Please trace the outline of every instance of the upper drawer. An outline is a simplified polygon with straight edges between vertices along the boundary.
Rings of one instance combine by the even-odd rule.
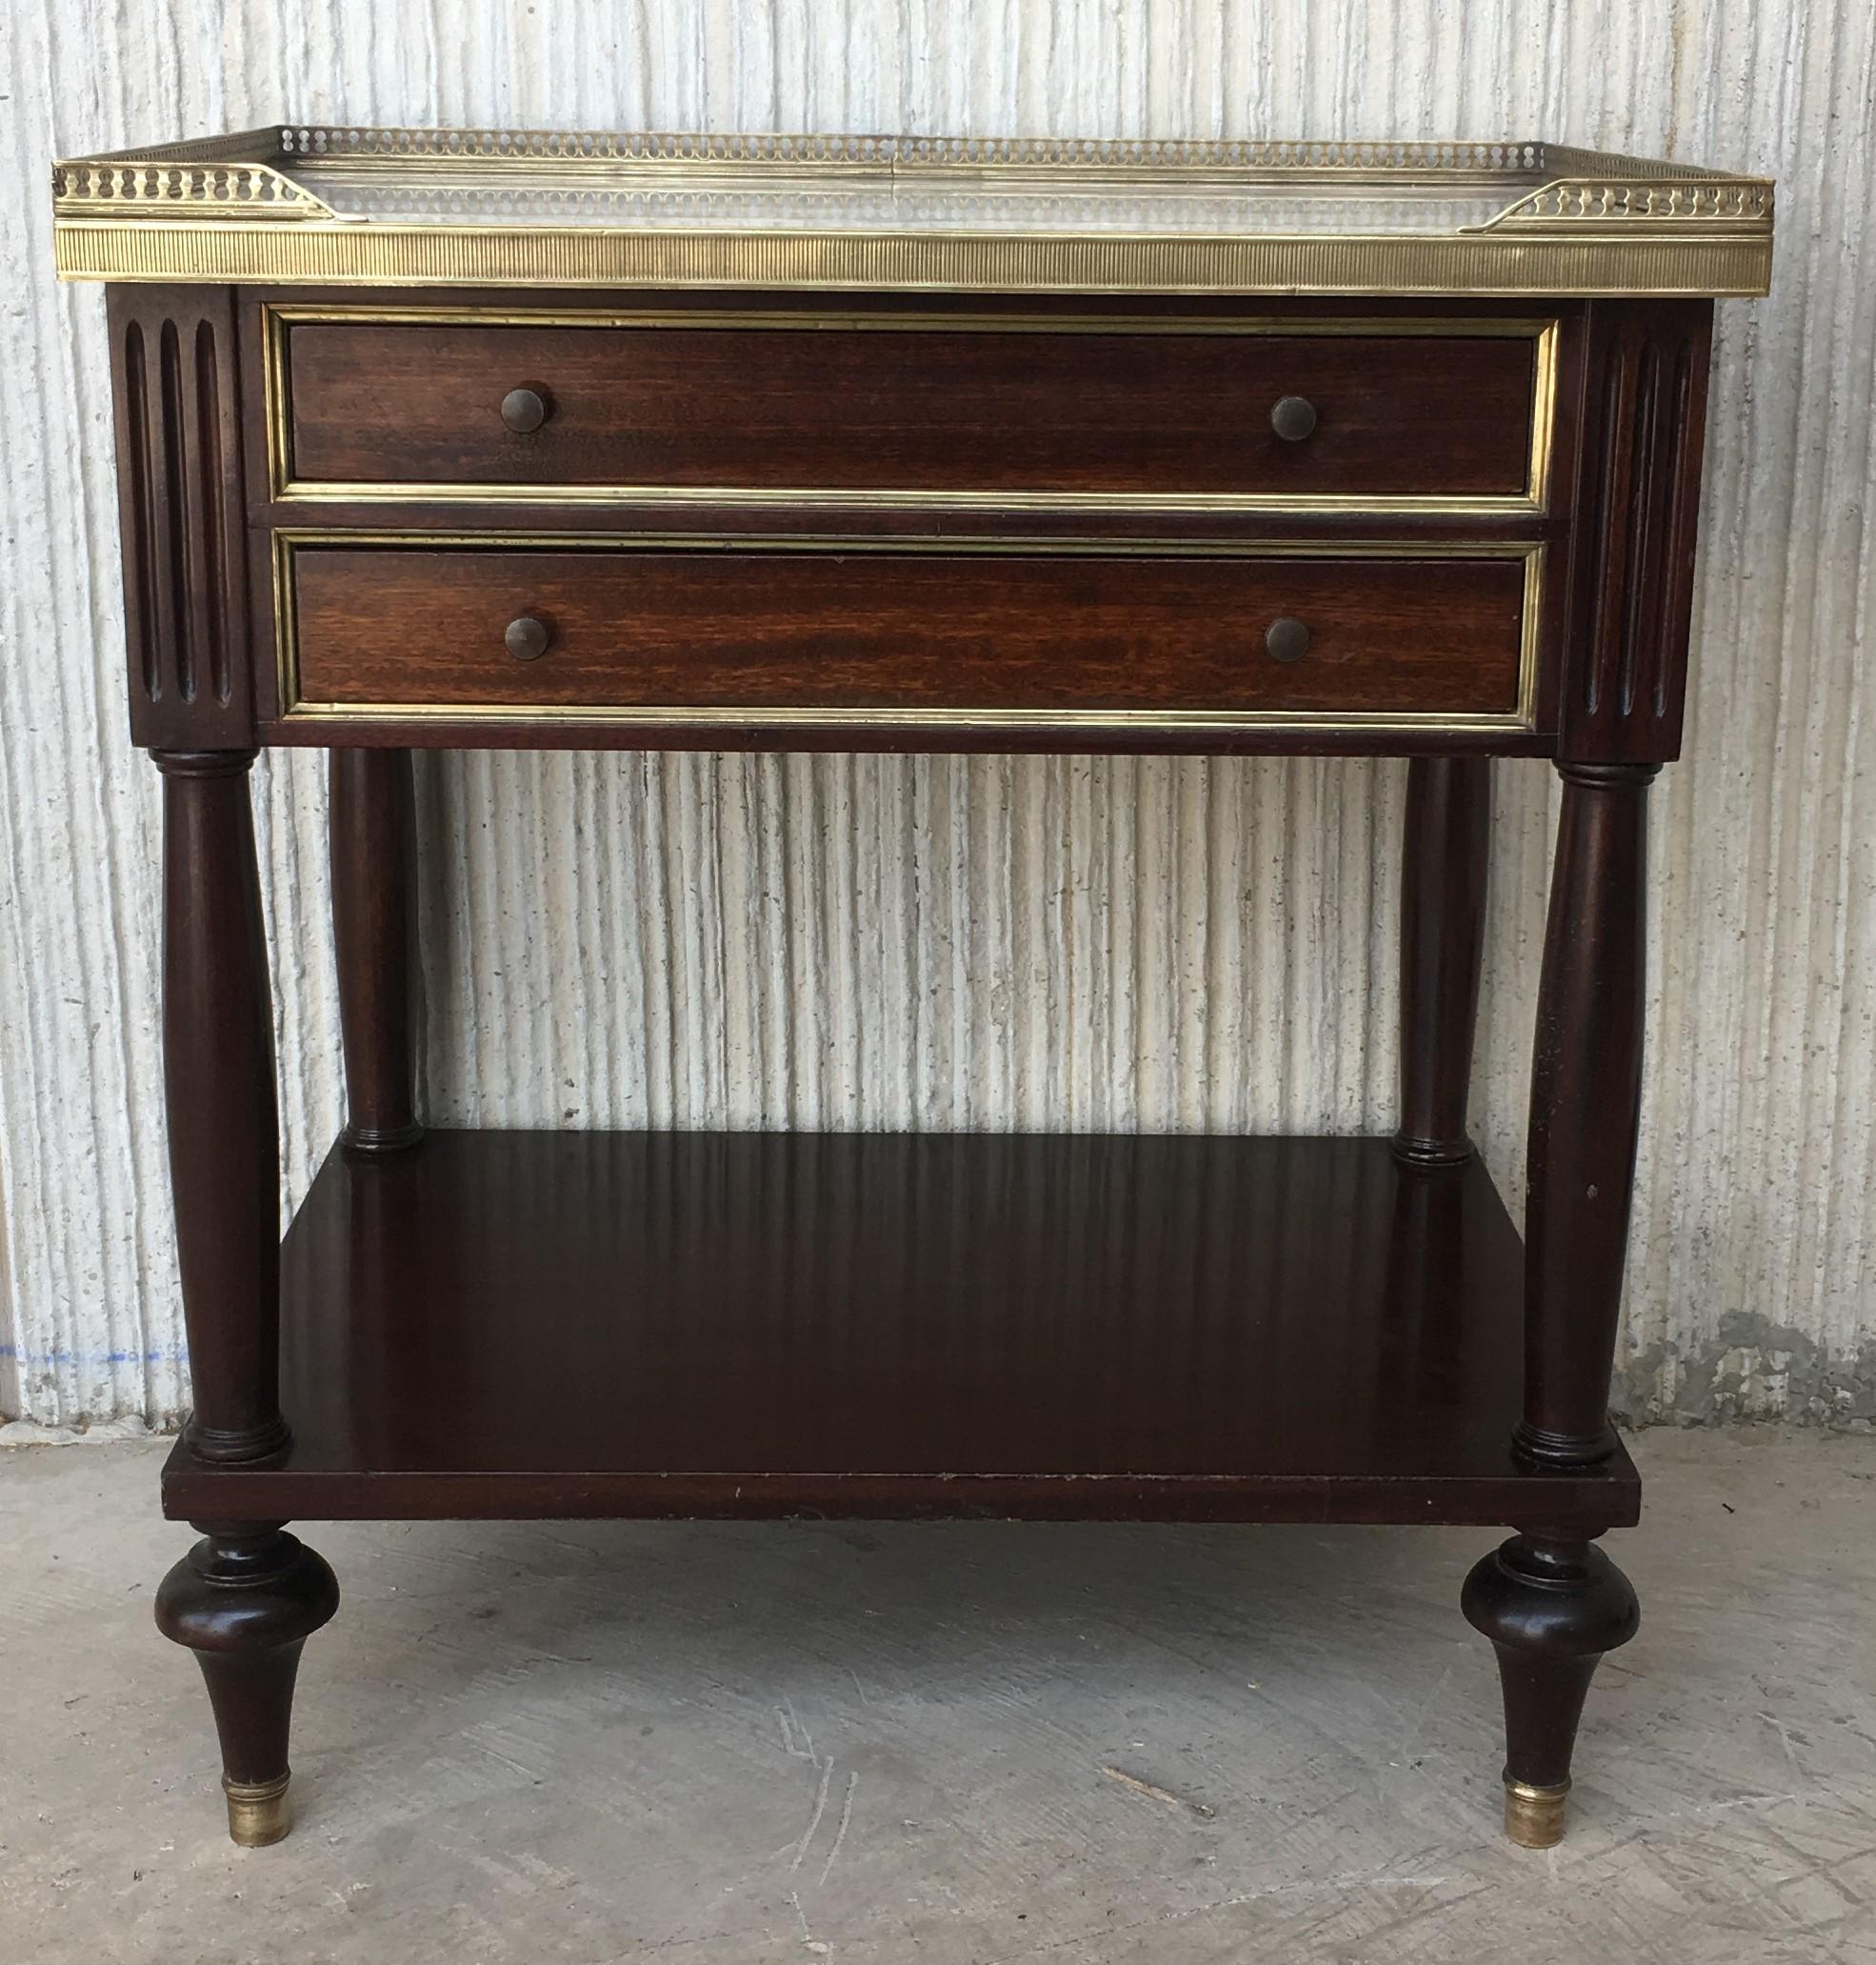
[[[283,307],[269,316],[274,491],[284,496],[726,500],[853,505],[878,501],[1024,507],[1529,511],[1544,501],[1555,330],[1541,321],[1227,321],[828,315],[545,315],[519,323],[448,312],[346,313]]]

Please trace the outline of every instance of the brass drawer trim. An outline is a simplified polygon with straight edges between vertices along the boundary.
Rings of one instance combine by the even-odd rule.
[[[1277,729],[1299,733],[1487,732],[1528,733],[1534,732],[1547,550],[1543,542],[1365,541],[1254,542],[1145,539],[1063,542],[1050,539],[908,540],[834,534],[776,536],[646,532],[512,533],[281,529],[274,531],[272,563],[278,712],[281,722],[344,720],[441,724],[524,722],[533,726],[706,727],[782,731],[806,728],[960,732],[1084,730],[1173,736]],[[947,707],[543,706],[529,703],[461,705],[306,701],[300,697],[295,553],[318,546],[557,551],[927,554],[986,553],[1042,557],[1365,558],[1420,561],[1444,559],[1520,559],[1524,575],[1516,704],[1503,713],[1368,712],[1042,710]]]
[[[263,363],[270,493],[276,502],[706,507],[726,504],[832,511],[892,509],[1055,512],[1365,514],[1488,517],[1541,515],[1549,510],[1559,322],[1553,317],[1399,318],[1165,317],[708,311],[517,310],[270,305],[263,306]],[[1529,445],[1524,491],[1508,495],[1219,493],[934,491],[922,490],[494,484],[394,480],[307,481],[294,476],[289,329],[300,325],[530,326],[636,330],[684,328],[876,331],[926,331],[1318,337],[1528,339],[1534,344]]]

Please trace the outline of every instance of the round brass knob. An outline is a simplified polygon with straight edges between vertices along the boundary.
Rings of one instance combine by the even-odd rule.
[[[537,659],[547,652],[550,639],[550,630],[539,618],[523,614],[511,621],[506,629],[504,639],[507,650],[518,661],[530,661]]]
[[[1285,616],[1273,621],[1267,632],[1266,646],[1268,653],[1280,662],[1293,662],[1301,659],[1307,652],[1310,645],[1310,632],[1303,621],[1295,617]]]
[[[1316,428],[1318,419],[1315,408],[1307,398],[1299,395],[1287,395],[1278,400],[1271,411],[1271,425],[1276,436],[1287,442],[1299,442],[1308,437]]]
[[[543,393],[534,389],[523,387],[511,390],[503,398],[500,411],[502,420],[509,430],[516,433],[530,433],[541,428],[549,413],[549,404]]]

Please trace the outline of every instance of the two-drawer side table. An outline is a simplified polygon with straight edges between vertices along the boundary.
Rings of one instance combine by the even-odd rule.
[[[160,1588],[156,1618],[206,1674],[237,1842],[285,1834],[289,1710],[301,1645],[337,1608],[335,1578],[288,1518],[937,1516],[1498,1525],[1515,1532],[1470,1574],[1462,1605],[1503,1671],[1507,1833],[1530,1847],[1559,1838],[1577,1722],[1596,1661],[1637,1629],[1636,1595],[1595,1539],[1638,1518],[1639,1479],[1607,1415],[1634,1164],[1643,1039],[1646,792],[1681,739],[1713,299],[1767,290],[1772,190],[1765,181],[1533,144],[1154,143],[444,132],[289,126],[57,165],[54,237],[65,275],[109,282],[132,732],[164,775],[163,1021],[170,1144],[195,1411],[163,1474],[164,1509],[203,1534]],[[415,1109],[413,746],[1407,755],[1400,1127],[1391,1139],[425,1132]],[[261,744],[329,750],[331,872],[349,1121],[281,1241],[272,1014],[247,773]],[[1564,790],[1539,993],[1523,1238],[1466,1136],[1494,756],[1552,759]]]

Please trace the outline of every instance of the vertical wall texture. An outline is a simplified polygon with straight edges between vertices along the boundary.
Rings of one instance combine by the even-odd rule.
[[[1555,0],[719,0],[482,5],[473,0],[314,0],[289,10],[175,0],[101,10],[18,0],[0,10],[1,366],[8,384],[0,444],[0,1406],[49,1422],[176,1414],[188,1392],[166,1193],[157,1039],[156,780],[126,740],[101,295],[52,286],[46,168],[51,155],[302,116],[332,121],[1162,135],[1547,136],[1776,174],[1782,236],[1773,299],[1721,309],[1687,749],[1656,798],[1656,936],[1643,1161],[1620,1391],[1634,1414],[1871,1411],[1876,1313],[1865,1226],[1876,1190],[1876,784],[1862,726],[1876,694],[1862,659],[1871,591],[1876,38],[1869,9],[1786,0],[1649,0],[1599,9]],[[1385,1129],[1391,1121],[1396,872],[1403,772],[1397,764],[856,758],[538,758],[480,754],[421,760],[429,1110],[440,1121],[679,1126]],[[289,1202],[338,1125],[334,991],[326,917],[322,759],[264,759],[256,789],[274,952]],[[1545,766],[1499,766],[1488,967],[1474,1124],[1502,1180],[1520,1180],[1525,1087],[1553,799]]]

